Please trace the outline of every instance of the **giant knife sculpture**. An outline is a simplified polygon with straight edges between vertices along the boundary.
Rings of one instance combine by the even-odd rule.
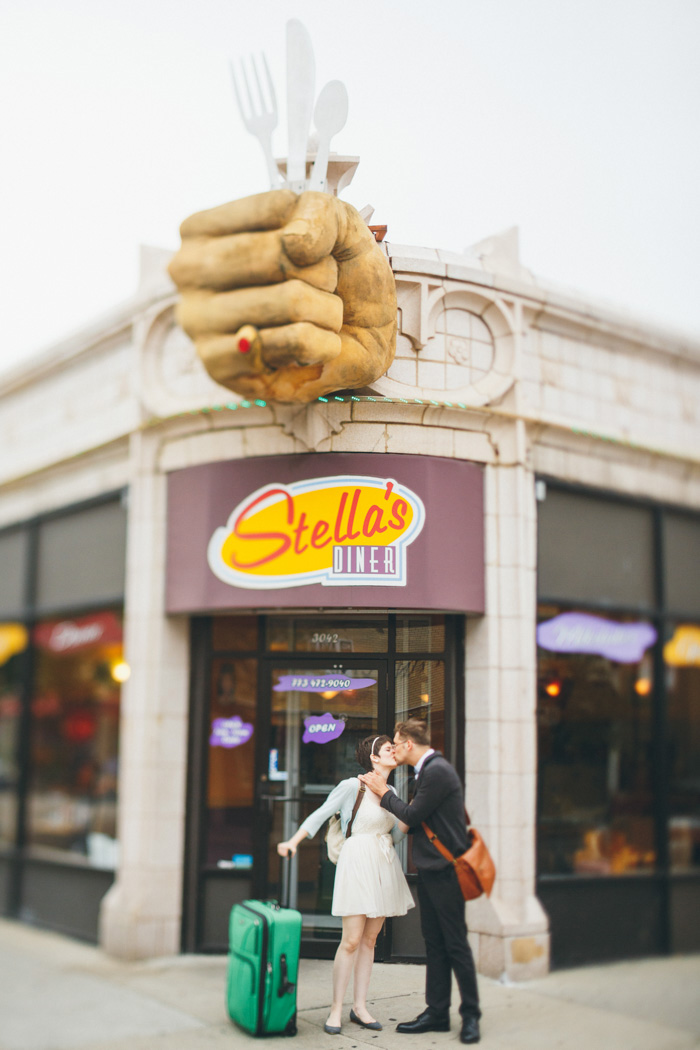
[[[394,357],[396,337],[396,295],[394,277],[384,250],[376,243],[362,216],[350,205],[331,194],[328,175],[331,138],[345,126],[348,107],[347,92],[340,80],[326,83],[314,105],[315,64],[311,42],[304,26],[294,19],[287,24],[287,88],[288,156],[284,181],[272,152],[272,134],[278,123],[276,94],[266,59],[251,62],[252,75],[231,73],[243,123],[262,144],[271,190],[190,216],[181,226],[182,246],[171,262],[170,272],[182,295],[176,317],[194,341],[207,370],[216,381],[248,398],[307,402],[332,391],[365,387],[385,372]],[[312,110],[318,140],[313,166],[306,170]]]
[[[247,130],[259,140],[266,162],[272,190],[284,184],[298,194],[306,189],[325,191],[331,139],[343,129],[347,120],[348,110],[347,90],[340,80],[329,81],[322,89],[314,109],[315,63],[311,40],[303,24],[297,20],[287,22],[287,102],[288,156],[286,168],[286,181],[282,182],[272,148],[272,133],[279,123],[275,89],[264,54],[260,57],[264,75],[262,79],[254,55],[250,60],[252,78],[248,77],[243,61],[239,72],[241,88],[232,64],[231,69],[234,89],[241,117]],[[305,177],[312,110],[314,115],[317,143],[316,156],[310,178]]]

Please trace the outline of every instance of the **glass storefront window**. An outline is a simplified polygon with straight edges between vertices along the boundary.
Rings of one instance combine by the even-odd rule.
[[[293,651],[300,652],[379,653],[386,652],[388,647],[388,628],[385,622],[319,615],[313,618],[271,617],[267,623],[267,648],[274,652]]]
[[[665,572],[666,607],[673,615],[689,615],[695,618],[700,612],[700,522],[697,517],[669,512],[664,516],[663,539],[663,553]]]
[[[552,601],[609,603],[610,607],[653,608],[655,599],[653,516],[648,508],[547,486],[545,499],[538,503],[538,593],[542,599]]]
[[[254,616],[222,616],[212,618],[212,650],[217,651],[256,651],[258,644],[258,618]]]
[[[127,513],[126,504],[120,500],[110,500],[93,507],[68,513],[43,521],[39,525],[35,600],[38,608],[48,613],[56,609],[98,602],[116,602],[123,596],[124,588]]]
[[[445,751],[445,665],[443,660],[416,660],[414,661],[397,661],[395,667],[396,682],[395,715],[397,722],[417,718],[426,721],[431,735],[431,746],[437,750]]]
[[[655,863],[652,805],[652,704],[653,688],[651,650],[657,634],[649,623],[622,617],[597,617],[541,605],[538,632],[538,751],[539,773],[538,822],[538,866],[540,874],[617,875],[650,871]]]
[[[252,867],[255,808],[255,755],[257,716],[257,660],[215,658],[212,662],[212,669],[208,732],[207,799],[205,838],[205,866],[234,865],[240,868]]]
[[[666,673],[668,723],[669,853],[672,871],[681,871],[700,868],[700,624],[679,623],[673,625],[663,651]]]
[[[0,614],[7,617],[20,615],[24,607],[26,599],[25,589],[25,578],[28,543],[28,532],[23,529],[10,531],[0,534],[0,579],[2,583],[0,590]]]
[[[0,845],[11,845],[15,842],[18,798],[17,794],[19,774],[18,756],[21,707],[21,679],[19,654],[26,649],[28,642],[28,633],[23,625],[15,623],[0,623]]]
[[[395,722],[407,721],[412,718],[418,718],[427,722],[433,748],[445,752],[445,665],[443,660],[414,660],[410,661],[397,661],[395,667]],[[409,778],[412,772],[411,767],[399,766],[394,774],[394,786],[401,799],[409,799]],[[417,872],[412,858],[412,837],[410,834],[398,848],[407,872],[412,873]]]
[[[429,652],[442,652],[445,648],[445,616],[406,617],[398,615],[396,623],[396,648],[398,652]]]
[[[31,772],[27,816],[28,844],[34,849],[84,857],[95,867],[114,868],[117,860],[116,817],[120,684],[127,673],[123,658],[121,615],[113,612],[102,612],[72,620],[42,620],[32,632],[36,652],[34,687],[31,703],[30,768]]]

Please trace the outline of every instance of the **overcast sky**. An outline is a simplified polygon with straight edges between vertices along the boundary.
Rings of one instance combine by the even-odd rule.
[[[2,246],[0,272],[3,306],[0,369],[26,360],[135,293],[140,243],[176,249],[179,223],[191,212],[268,188],[262,152],[241,124],[230,85],[228,59],[265,50],[276,85],[281,118],[274,142],[276,154],[285,155],[285,21],[294,16],[305,22],[315,46],[317,92],[328,79],[343,79],[351,98],[349,120],[331,149],[361,156],[359,172],[343,196],[357,207],[374,204],[374,222],[387,224],[389,241],[458,250],[513,225],[520,226],[522,263],[537,274],[700,337],[700,60],[700,2],[694,0],[356,0],[343,4],[328,0],[24,0],[5,0],[0,26]]]

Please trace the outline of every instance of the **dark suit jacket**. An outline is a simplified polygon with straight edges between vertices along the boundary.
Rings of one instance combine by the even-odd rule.
[[[385,793],[380,803],[413,831],[413,860],[418,870],[440,870],[450,865],[428,839],[420,824],[425,821],[447,849],[455,856],[464,853],[468,847],[463,787],[456,771],[440,752],[436,752],[426,759],[420,770],[414,797],[410,803],[405,802],[392,792]]]

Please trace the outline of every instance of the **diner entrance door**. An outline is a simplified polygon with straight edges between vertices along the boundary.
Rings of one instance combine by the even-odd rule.
[[[434,746],[443,751],[463,775],[463,715],[458,637],[464,635],[461,618],[421,614],[366,614],[346,612],[333,615],[220,616],[197,619],[192,624],[192,694],[182,948],[186,951],[226,952],[230,906],[251,897],[280,899],[281,865],[276,843],[289,838],[339,781],[359,773],[355,746],[368,735],[393,734],[394,721],[419,716],[428,722]],[[330,914],[335,867],[327,858],[324,825],[313,839],[302,842],[292,866],[291,901],[303,913],[303,954],[314,957],[332,957],[340,937],[341,921]],[[412,959],[424,956],[416,908],[405,917],[387,921],[377,957]],[[401,798],[409,798],[410,768],[398,767],[391,780]],[[416,889],[408,836],[397,847],[412,890]]]
[[[354,749],[363,738],[376,735],[391,722],[386,707],[387,661],[331,661],[326,657],[320,660],[303,659],[269,664],[266,694],[269,699],[260,757],[260,775],[258,779],[260,890],[274,898],[280,895],[281,860],[276,851],[277,842],[290,838],[302,821],[321,804],[337,783],[359,772]],[[292,867],[291,904],[303,913],[303,940],[336,945],[340,935],[341,919],[330,915],[335,867],[328,859],[324,828],[312,839],[301,844]]]

